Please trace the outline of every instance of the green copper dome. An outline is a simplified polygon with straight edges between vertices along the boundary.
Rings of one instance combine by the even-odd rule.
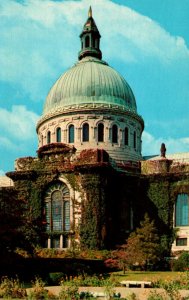
[[[136,112],[136,104],[133,92],[123,77],[116,71],[101,60],[93,57],[85,57],[74,66],[66,72],[59,78],[51,89],[47,97],[44,108],[44,115],[60,108],[64,108],[72,106],[74,109],[74,106],[78,107],[85,104],[104,104],[120,106],[125,110]]]
[[[81,35],[80,33],[81,45],[81,49],[78,55],[78,62],[70,69],[59,78],[51,89],[46,99],[44,107],[43,116],[60,114],[66,110],[72,111],[85,108],[89,110],[93,108],[98,109],[103,107],[112,109],[115,108],[126,111],[130,111],[137,114],[135,97],[129,85],[121,75],[102,60],[102,54],[100,48],[100,34],[92,15],[92,10],[90,7],[87,21],[85,22]]]

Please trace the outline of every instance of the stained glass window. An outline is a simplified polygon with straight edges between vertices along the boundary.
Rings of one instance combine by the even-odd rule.
[[[65,201],[64,204],[64,227],[65,231],[69,231],[70,229],[70,205],[69,201]]]
[[[70,196],[69,191],[67,187],[64,183],[59,182],[50,186],[47,190],[45,196],[45,204],[46,226],[46,231],[55,232],[69,231],[70,229]]]
[[[84,142],[89,141],[89,124],[87,123],[86,122],[83,126],[83,133],[82,131],[83,135],[83,139],[82,137],[83,141]]]
[[[61,231],[62,229],[62,195],[61,191],[57,190],[56,190],[52,193],[51,197],[52,203],[52,231]]]
[[[74,125],[70,125],[69,128],[69,143],[74,143]]]
[[[56,131],[56,140],[57,142],[61,142],[61,129],[59,126]]]
[[[101,123],[99,123],[98,126],[98,142],[103,142],[104,140],[104,125]]]
[[[188,203],[188,195],[183,193],[182,194],[178,194],[176,201],[175,210],[175,215],[176,213],[175,220],[175,225],[178,226],[188,226],[189,224],[189,219],[188,208],[189,210]]]

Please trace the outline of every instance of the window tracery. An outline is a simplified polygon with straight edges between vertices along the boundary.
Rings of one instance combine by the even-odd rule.
[[[70,227],[70,195],[68,187],[63,183],[59,182],[59,183],[54,184],[48,188],[45,194],[45,212],[47,225],[46,226],[46,230],[49,231],[69,231]]]

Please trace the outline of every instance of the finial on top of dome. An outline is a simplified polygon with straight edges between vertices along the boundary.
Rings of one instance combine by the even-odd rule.
[[[92,10],[91,6],[89,7],[88,16],[89,18],[92,17]]]

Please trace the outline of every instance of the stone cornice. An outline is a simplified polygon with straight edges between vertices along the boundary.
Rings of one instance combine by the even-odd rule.
[[[140,122],[142,126],[143,129],[144,127],[144,122],[141,116],[137,114],[133,111],[126,107],[117,105],[100,103],[91,104],[87,103],[89,104],[73,105],[65,107],[58,107],[47,114],[46,114],[40,118],[38,122],[36,127],[36,131],[38,131],[39,127],[45,122],[48,120],[53,119],[57,117],[62,115],[66,115],[70,114],[71,115],[77,113],[103,113],[108,113],[116,115],[120,114],[123,115],[128,115],[132,117]]]

